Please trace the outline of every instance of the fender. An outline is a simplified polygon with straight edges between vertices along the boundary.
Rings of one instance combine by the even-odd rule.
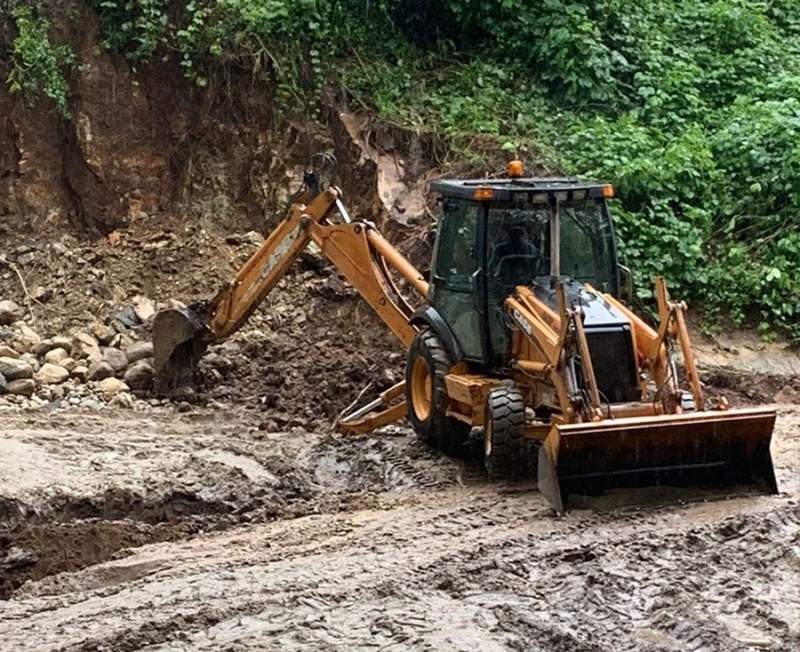
[[[452,357],[454,364],[459,362],[464,358],[463,353],[459,344],[448,324],[437,310],[431,306],[427,306],[417,310],[408,322],[415,326],[426,326],[430,328],[434,331]]]

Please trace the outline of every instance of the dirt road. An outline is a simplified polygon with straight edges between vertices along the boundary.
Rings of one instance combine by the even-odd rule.
[[[651,491],[629,492],[593,500],[562,518],[555,517],[532,486],[488,484],[477,465],[434,456],[402,430],[389,437],[352,440],[302,433],[267,434],[220,415],[96,417],[73,414],[55,418],[12,416],[0,444],[0,517],[10,529],[0,539],[0,563],[8,599],[0,610],[0,649],[246,649],[681,650],[798,649],[800,640],[800,407],[783,405],[772,448],[782,494],[776,497],[741,494],[726,498]]]

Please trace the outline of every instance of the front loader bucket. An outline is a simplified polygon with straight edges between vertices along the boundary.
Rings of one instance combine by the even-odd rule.
[[[610,419],[597,422],[553,426],[539,451],[538,472],[539,489],[558,512],[563,513],[569,493],[595,494],[609,488],[658,485],[719,487],[740,484],[755,484],[766,493],[778,493],[770,451],[770,444],[776,415],[773,410],[761,408],[635,418]]]
[[[155,381],[156,394],[167,395],[179,387],[192,384],[195,368],[207,345],[204,337],[208,331],[206,325],[196,312],[189,308],[161,310],[154,319],[152,336],[154,353]]]

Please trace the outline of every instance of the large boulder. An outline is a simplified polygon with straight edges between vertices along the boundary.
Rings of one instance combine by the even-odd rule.
[[[34,380],[30,378],[24,378],[22,379],[14,380],[8,383],[7,390],[10,394],[20,395],[28,397],[31,397],[35,391],[36,385]]]
[[[21,359],[6,357],[0,357],[0,372],[7,380],[11,381],[21,379],[32,378],[34,373],[33,369],[28,363]]]
[[[128,360],[125,354],[119,349],[112,347],[107,347],[102,350],[102,360],[110,365],[114,370],[115,374],[122,372],[128,365]]]
[[[35,375],[36,381],[43,385],[50,385],[62,383],[69,379],[70,373],[65,369],[59,365],[48,362],[47,361]]]
[[[21,320],[24,316],[24,310],[16,303],[10,300],[2,300],[0,303],[0,325],[10,325]]]
[[[0,373],[0,395],[4,394],[8,391],[7,386],[8,388],[8,381],[7,381],[2,373]]]
[[[87,360],[90,364],[99,363],[102,359],[102,353],[97,339],[93,336],[87,333],[78,333],[73,338],[71,344],[71,357],[78,361]]]
[[[14,349],[6,345],[0,344],[0,357],[19,358],[20,354]]]
[[[129,388],[125,382],[116,378],[110,377],[112,378],[107,378],[101,381],[97,384],[97,389],[105,396],[110,398],[121,392],[127,391]]]
[[[65,349],[61,348],[54,348],[46,353],[44,356],[44,361],[47,363],[56,364],[60,364],[64,360],[70,357],[68,353]]]
[[[113,368],[107,361],[99,361],[90,365],[88,369],[88,380],[97,381],[101,381],[107,378],[113,377],[116,374]]]
[[[132,344],[125,349],[125,354],[129,363],[134,363],[144,359],[153,357],[153,344],[150,342],[137,342]]]
[[[146,390],[150,388],[152,384],[154,376],[154,371],[153,366],[149,360],[145,359],[132,363],[126,371],[123,378],[125,383],[132,389],[139,390]]]

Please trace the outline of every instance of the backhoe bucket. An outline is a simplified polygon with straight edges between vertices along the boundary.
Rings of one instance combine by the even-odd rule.
[[[154,353],[155,381],[155,390],[157,394],[167,395],[179,387],[192,384],[196,366],[207,346],[204,337],[208,330],[203,320],[190,308],[161,310],[154,319],[152,336]]]
[[[612,419],[596,422],[553,426],[539,451],[538,470],[539,489],[558,512],[563,514],[569,493],[596,494],[610,488],[657,485],[723,487],[741,484],[755,484],[765,493],[778,493],[770,451],[770,445],[776,414],[771,409],[744,409],[716,412],[705,412],[649,417]]]

